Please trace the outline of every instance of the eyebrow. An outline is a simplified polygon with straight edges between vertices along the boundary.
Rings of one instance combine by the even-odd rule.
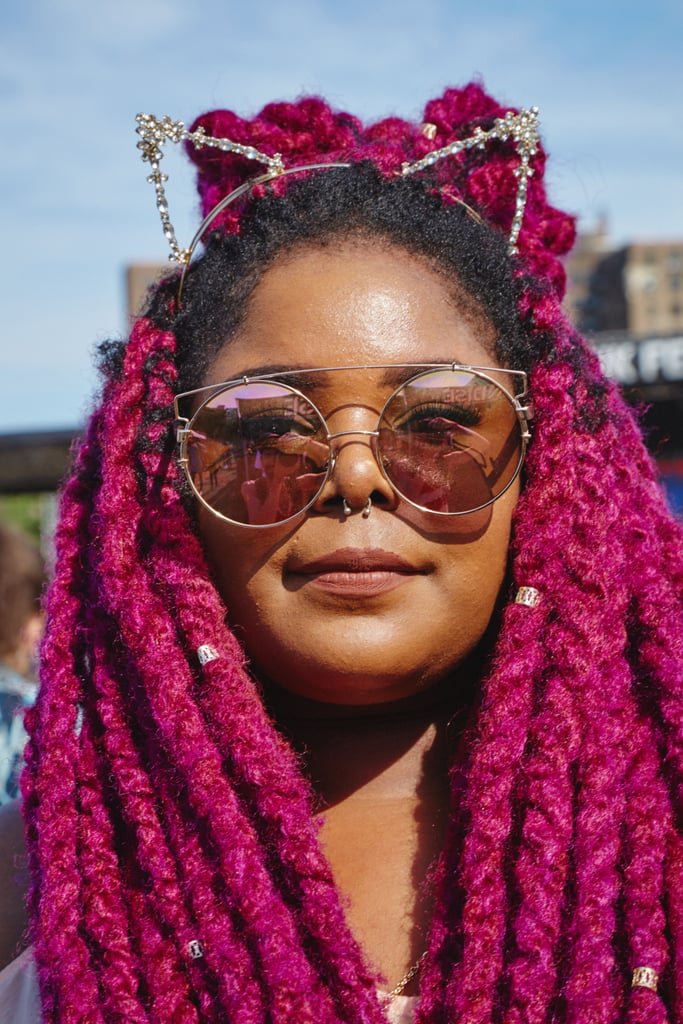
[[[326,388],[329,384],[328,374],[319,371],[314,367],[310,367],[305,364],[292,364],[284,366],[280,363],[249,368],[243,375],[248,378],[261,377],[266,377],[272,380],[281,382],[301,390],[315,387]]]
[[[422,372],[427,371],[433,368],[431,364],[436,364],[447,367],[458,361],[451,357],[442,359],[436,357],[428,363],[417,364],[410,366],[387,366],[381,380],[382,385],[389,387],[395,388],[399,387],[412,377]]]
[[[374,367],[385,370],[379,383],[386,387],[398,388],[410,378],[435,366],[449,366],[459,362],[453,356],[441,358],[437,356],[428,362],[405,365],[377,364],[358,364],[354,366],[326,367],[319,368],[293,364],[286,365],[278,364],[266,364],[246,369],[240,376],[232,379],[264,377],[274,380],[279,380],[300,389],[308,387],[327,388],[330,384],[328,371],[334,372],[344,369],[362,369]]]

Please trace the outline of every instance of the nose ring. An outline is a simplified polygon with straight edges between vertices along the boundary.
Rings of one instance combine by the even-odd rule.
[[[371,497],[368,497],[367,501],[361,512],[363,518],[368,518],[370,514],[372,505]],[[343,509],[344,515],[348,517],[358,510],[351,507],[345,498],[343,498]]]

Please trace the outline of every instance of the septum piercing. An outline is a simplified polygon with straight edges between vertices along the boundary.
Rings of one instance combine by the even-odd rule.
[[[372,501],[371,497],[368,497],[367,501],[361,512],[363,518],[368,518],[370,514],[372,505]],[[359,509],[353,509],[348,503],[345,497],[343,499],[343,509],[344,515],[348,517]]]

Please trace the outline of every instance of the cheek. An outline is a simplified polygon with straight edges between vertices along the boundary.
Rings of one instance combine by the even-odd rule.
[[[274,576],[273,570],[279,564],[278,553],[295,528],[289,524],[285,527],[262,530],[248,530],[234,526],[217,518],[203,508],[199,511],[199,526],[205,552],[218,590],[227,607],[229,620],[236,625],[242,622],[242,611],[248,604],[261,600],[257,597],[258,589],[268,585],[268,579]]]
[[[453,590],[458,590],[461,597],[464,591],[470,596],[472,613],[481,622],[482,617],[486,618],[485,627],[494,609],[508,570],[513,516],[520,489],[516,483],[494,504],[478,512],[455,519],[441,539],[451,565],[451,577]]]
[[[461,536],[445,542],[444,548],[446,568],[439,606],[433,613],[442,633],[442,649],[436,654],[445,675],[482,645],[482,641],[492,639],[487,632],[506,585],[509,561],[512,501],[509,512],[501,508],[502,515],[494,515],[485,530],[477,538],[463,542]]]

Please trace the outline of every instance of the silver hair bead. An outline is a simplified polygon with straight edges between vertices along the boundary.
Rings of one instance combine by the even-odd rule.
[[[197,655],[200,665],[204,665],[210,662],[217,660],[220,656],[217,650],[211,645],[205,644],[197,647]]]

